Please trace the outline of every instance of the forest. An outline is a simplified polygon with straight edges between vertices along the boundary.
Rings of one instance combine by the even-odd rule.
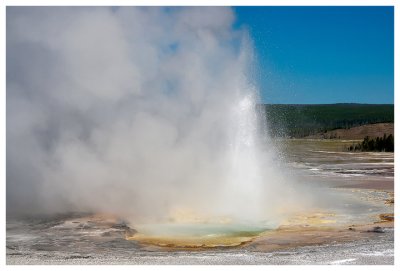
[[[379,137],[373,138],[365,137],[363,141],[361,142],[362,143],[354,144],[347,149],[350,151],[368,151],[389,152],[394,152],[394,138],[392,134],[388,135],[387,137],[385,133],[383,137]]]
[[[257,108],[260,114],[264,116],[271,135],[277,137],[284,137],[299,138],[318,133],[341,128],[345,129],[367,124],[380,123],[394,123],[394,104],[352,104],[319,104],[305,105],[297,104],[293,105],[287,104],[259,104]]]

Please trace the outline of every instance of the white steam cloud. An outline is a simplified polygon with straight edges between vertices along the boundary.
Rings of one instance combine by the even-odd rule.
[[[282,214],[279,206],[290,206],[289,200],[295,198],[279,170],[270,146],[263,147],[257,134],[261,133],[254,106],[257,99],[256,91],[247,73],[251,59],[251,45],[246,31],[234,28],[235,13],[228,7],[174,8],[88,8],[8,7],[7,12],[7,212],[57,212],[77,210],[82,211],[113,212],[140,221],[154,221],[169,219],[172,211],[186,209],[199,215],[249,220],[253,219],[278,221]]]

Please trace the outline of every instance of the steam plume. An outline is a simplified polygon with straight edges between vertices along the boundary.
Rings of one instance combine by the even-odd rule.
[[[234,219],[278,219],[280,214],[277,207],[288,200],[289,189],[276,164],[276,158],[271,150],[261,146],[266,143],[257,135],[262,134],[254,106],[257,100],[256,90],[247,73],[252,60],[251,43],[245,30],[232,27],[236,16],[228,7],[200,8],[80,8],[8,7],[7,12],[7,212],[57,212],[73,210],[111,212],[142,221],[168,220],[173,212],[194,212],[197,216],[230,217]]]

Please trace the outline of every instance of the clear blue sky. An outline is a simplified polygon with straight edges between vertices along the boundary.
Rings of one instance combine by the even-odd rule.
[[[258,67],[256,75],[263,103],[272,103],[310,104],[317,103],[394,103],[394,7],[303,7],[235,7],[237,20],[236,27],[247,26],[253,41],[258,63]]]

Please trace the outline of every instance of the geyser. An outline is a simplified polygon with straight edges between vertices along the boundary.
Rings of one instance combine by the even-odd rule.
[[[248,74],[252,59],[251,42],[245,29],[232,26],[235,19],[233,10],[227,7],[171,8],[141,7],[102,8],[84,7],[7,7],[7,213],[36,212],[91,211],[117,214],[136,225],[186,223],[254,225],[256,229],[276,226],[287,214],[300,206],[292,184],[281,172],[277,157],[256,111],[257,91]]]

